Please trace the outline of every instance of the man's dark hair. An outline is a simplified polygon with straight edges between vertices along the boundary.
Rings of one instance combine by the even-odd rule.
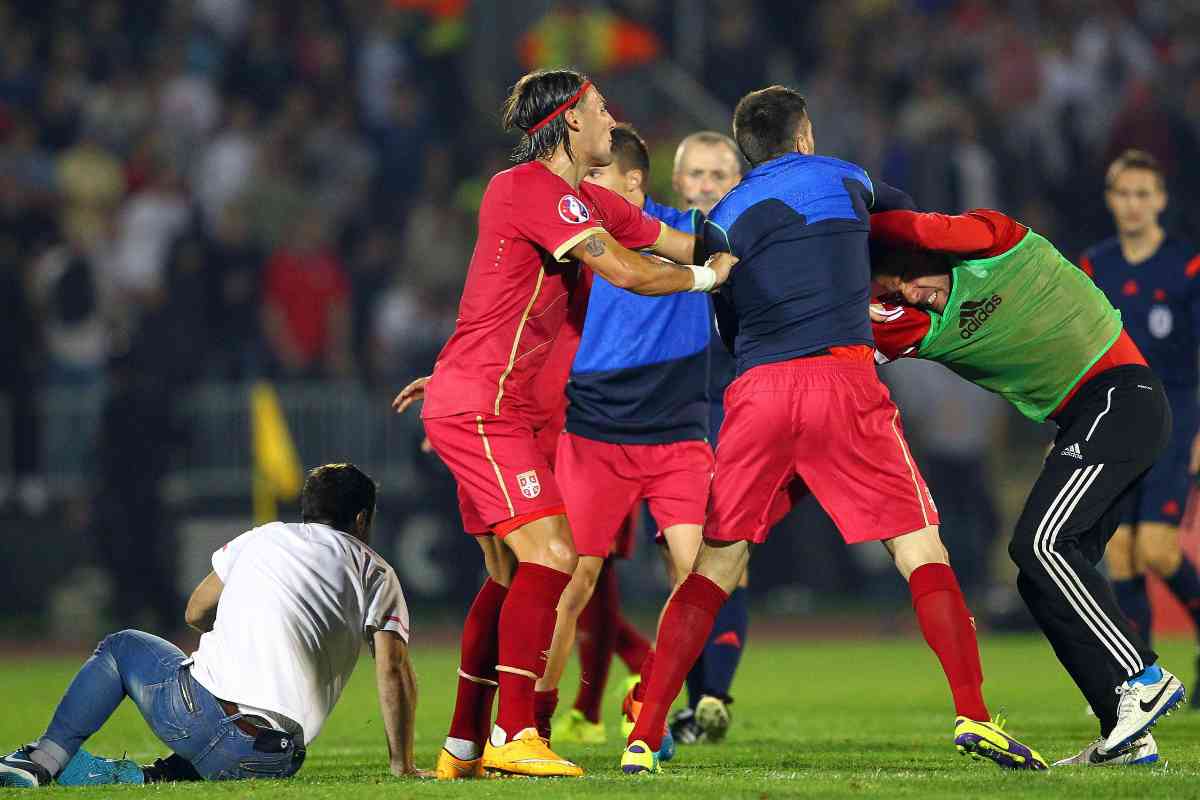
[[[369,518],[373,515],[376,502],[377,486],[373,480],[352,463],[335,463],[316,467],[307,474],[301,494],[301,511],[302,521],[323,523],[345,533],[354,534],[356,516],[365,511]]]
[[[623,174],[632,169],[642,170],[643,176],[643,185],[648,184],[650,172],[650,160],[647,146],[645,142],[632,126],[626,123],[620,123],[612,131],[612,154],[619,170]]]
[[[908,280],[931,275],[950,273],[953,267],[949,255],[941,252],[885,244],[872,239],[869,246],[871,270],[872,277],[887,276],[895,276]]]
[[[550,156],[561,142],[568,156],[573,159],[568,136],[568,128],[564,119],[566,109],[550,122],[532,134],[527,132],[570,99],[588,79],[580,73],[572,70],[535,71],[525,75],[515,84],[504,104],[502,121],[505,130],[516,128],[525,133],[511,155],[515,163],[523,163]],[[574,107],[584,98],[580,97],[570,108]]]
[[[1106,189],[1111,189],[1120,174],[1128,169],[1138,169],[1150,172],[1156,176],[1160,188],[1165,190],[1166,186],[1165,173],[1159,161],[1150,153],[1143,150],[1133,148],[1123,151],[1109,166],[1106,173]]]
[[[794,142],[798,126],[807,116],[807,105],[803,95],[779,84],[746,94],[735,107],[733,123],[734,137],[740,150],[752,167],[772,159],[795,151]]]

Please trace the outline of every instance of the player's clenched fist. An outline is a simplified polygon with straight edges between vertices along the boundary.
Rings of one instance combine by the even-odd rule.
[[[423,399],[425,392],[425,388],[431,376],[426,376],[417,379],[408,384],[393,400],[392,406],[396,413],[402,413],[414,403]]]
[[[715,272],[716,278],[713,288],[719,287],[726,282],[733,267],[740,260],[729,252],[722,252],[711,255],[706,261],[704,265]]]

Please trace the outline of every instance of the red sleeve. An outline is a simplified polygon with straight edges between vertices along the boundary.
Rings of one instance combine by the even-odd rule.
[[[875,304],[874,308],[882,311],[886,318],[883,322],[872,321],[872,328],[878,353],[883,357],[883,363],[905,357],[915,357],[918,347],[930,328],[931,322],[928,312],[906,305]]]
[[[605,229],[622,245],[632,250],[644,249],[654,244],[661,233],[662,223],[631,203],[623,197],[603,187],[591,183],[581,186],[588,196],[595,204],[603,220]]]
[[[898,210],[871,214],[871,237],[887,244],[953,253],[976,258],[986,258],[1004,253],[1021,241],[1029,229],[998,211],[980,209],[959,215]]]
[[[510,172],[513,223],[518,233],[539,247],[551,253],[556,260],[563,260],[567,252],[590,235],[603,231],[605,227],[596,220],[578,192],[573,190],[561,179],[540,167],[537,171]],[[494,183],[489,189],[497,188]]]
[[[1094,267],[1089,257],[1085,254],[1080,257],[1078,266],[1085,274],[1094,279]]]

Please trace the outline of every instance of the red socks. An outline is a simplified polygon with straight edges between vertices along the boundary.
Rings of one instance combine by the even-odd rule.
[[[653,750],[659,750],[668,712],[686,677],[706,643],[716,616],[728,595],[712,581],[694,572],[686,578],[669,601],[660,627],[654,663],[643,666],[643,674],[650,672],[642,710],[628,741],[642,740]]]
[[[551,642],[556,619],[556,607],[562,592],[570,580],[569,574],[539,564],[523,562],[518,567],[500,613],[499,626],[499,706],[495,723],[509,739],[524,728],[535,727],[534,686],[536,678],[544,673],[546,654]]]
[[[576,640],[578,644],[581,670],[580,686],[574,705],[592,723],[600,722],[600,712],[618,632],[619,602],[617,576],[611,562],[606,560],[591,598],[579,616]]]
[[[489,578],[475,598],[463,626],[460,654],[460,671],[474,679],[459,677],[456,703],[448,736],[471,741],[481,747],[486,739],[490,728],[492,704],[496,689],[497,673],[495,669],[498,657],[498,625],[501,608],[508,590]]]
[[[930,563],[917,568],[908,578],[913,605],[925,640],[940,660],[951,690],[957,715],[980,721],[988,721],[990,716],[982,695],[982,671],[975,629],[954,572],[949,565]]]
[[[644,702],[646,694],[647,688],[649,686],[655,660],[655,651],[651,649],[643,660],[641,668],[639,672],[639,682],[633,687],[633,700],[640,702]]]

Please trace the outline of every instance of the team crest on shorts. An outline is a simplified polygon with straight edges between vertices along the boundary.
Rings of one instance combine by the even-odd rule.
[[[541,486],[536,471],[532,470],[516,475],[517,479],[518,485],[523,496],[528,499],[533,499],[539,496],[541,491]]]
[[[560,200],[558,206],[558,212],[561,218],[568,223],[579,224],[590,220],[590,213],[582,201],[572,195],[564,195]]]

